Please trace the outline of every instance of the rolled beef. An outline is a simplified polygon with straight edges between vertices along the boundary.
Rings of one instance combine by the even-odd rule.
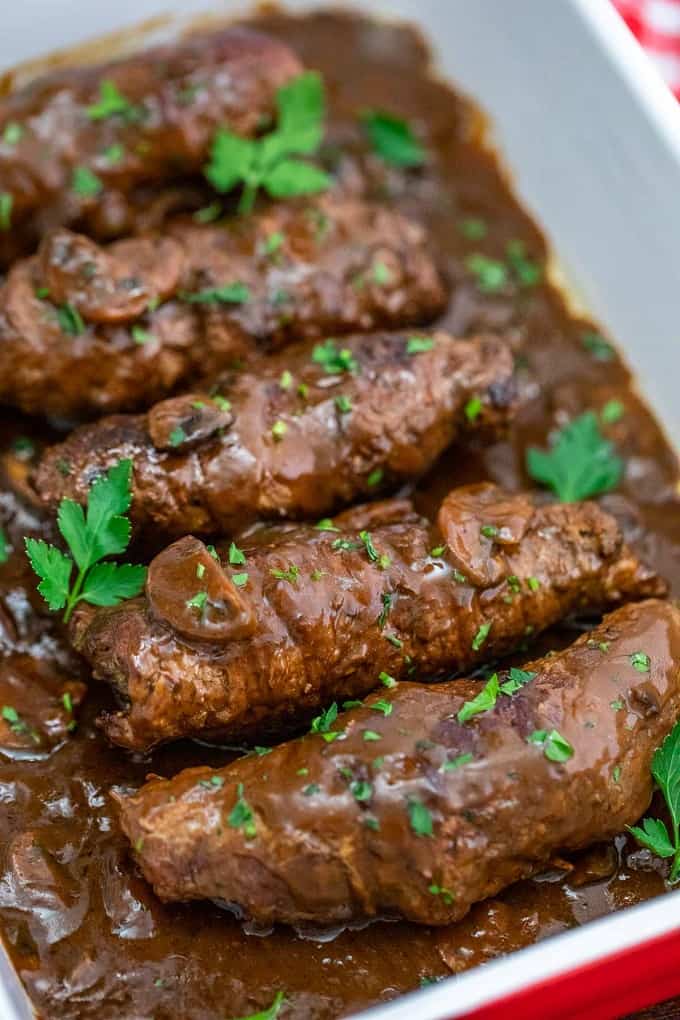
[[[162,900],[213,899],[260,923],[335,924],[376,917],[399,917],[426,924],[446,925],[464,916],[472,904],[548,866],[551,856],[611,838],[645,813],[652,795],[651,759],[680,715],[680,609],[670,603],[651,600],[618,609],[569,648],[526,665],[522,681],[500,672],[497,699],[476,715],[464,708],[484,686],[473,679],[432,685],[407,682],[370,696],[364,704],[339,716],[331,727],[281,745],[262,757],[249,755],[218,771],[203,767],[188,769],[168,780],[154,779],[133,795],[119,798],[121,822],[144,874]]]
[[[616,521],[594,503],[535,506],[529,496],[507,494],[490,483],[453,490],[445,499],[434,527],[399,500],[351,510],[331,524],[282,526],[257,530],[237,546],[225,542],[210,550],[193,536],[179,540],[151,561],[144,597],[110,608],[81,607],[71,626],[72,642],[91,664],[95,676],[112,684],[124,707],[102,719],[106,734],[114,742],[140,751],[177,737],[255,738],[292,728],[328,702],[364,696],[383,681],[457,672],[514,649],[524,640],[574,611],[597,611],[627,599],[662,593],[666,586],[626,547]]]
[[[112,416],[74,431],[65,442],[48,450],[34,478],[40,496],[50,505],[67,496],[84,503],[91,482],[123,457],[134,463],[131,519],[157,536],[235,532],[256,519],[316,517],[424,473],[455,437],[493,435],[508,425],[517,405],[511,350],[494,336],[459,341],[445,332],[369,334],[296,346],[227,377],[210,392],[196,392],[158,403],[144,416]]]

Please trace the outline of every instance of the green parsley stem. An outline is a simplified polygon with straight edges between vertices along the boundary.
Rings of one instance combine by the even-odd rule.
[[[67,624],[74,609],[80,598],[80,593],[88,568],[84,567],[79,572],[77,576],[76,581],[67,599],[66,606],[63,619]]]

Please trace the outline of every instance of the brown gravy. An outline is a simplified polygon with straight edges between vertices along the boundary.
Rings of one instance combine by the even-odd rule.
[[[0,660],[0,704],[16,702],[16,671],[23,677],[25,704],[53,735],[25,751],[6,748],[0,755],[0,926],[10,957],[40,1015],[52,1018],[131,1018],[223,1020],[266,1008],[280,989],[287,993],[286,1019],[323,1020],[346,1015],[608,913],[664,893],[663,869],[626,837],[555,865],[554,871],[477,906],[463,922],[442,931],[391,922],[343,932],[329,942],[281,929],[265,936],[249,933],[215,905],[163,906],[135,872],[113,814],[109,789],[138,787],[150,770],[167,776],[190,764],[223,764],[229,753],[194,744],[174,745],[142,761],[109,746],[92,723],[110,695],[93,686],[71,730],[58,713],[65,682],[82,679],[82,667],[70,656],[52,619],[47,618],[22,554],[22,535],[47,528],[22,498],[26,470],[34,457],[24,438],[38,445],[48,436],[36,423],[9,415],[1,422],[4,475],[0,489],[0,514],[14,551],[1,569],[0,642],[25,657]],[[391,202],[423,219],[445,257],[454,295],[441,324],[455,333],[470,334],[480,327],[497,329],[512,339],[528,400],[509,440],[484,450],[449,452],[417,491],[420,507],[430,512],[453,483],[491,479],[515,489],[525,484],[523,450],[531,443],[543,445],[550,429],[570,415],[619,399],[625,413],[605,431],[616,442],[629,467],[620,491],[606,502],[618,514],[639,513],[638,540],[648,560],[669,578],[680,596],[680,529],[676,459],[651,415],[635,395],[628,372],[613,350],[592,337],[593,325],[571,317],[559,292],[543,282],[510,295],[481,294],[463,259],[475,250],[502,259],[508,241],[522,240],[533,261],[546,258],[542,235],[514,200],[493,154],[483,148],[481,118],[468,102],[429,75],[427,49],[414,31],[347,15],[324,13],[296,19],[279,13],[262,16],[265,27],[289,41],[307,65],[323,70],[331,102],[330,144],[357,145],[356,111],[368,106],[388,109],[418,125],[433,156],[429,168],[419,176],[386,175]],[[482,240],[466,236],[465,222],[483,219],[488,232]],[[548,646],[564,639],[564,632],[548,637]],[[60,675],[49,681],[50,662]]]

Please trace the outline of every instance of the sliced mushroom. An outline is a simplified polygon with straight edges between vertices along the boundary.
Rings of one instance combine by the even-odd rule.
[[[202,542],[192,536],[187,536],[174,543],[160,553],[150,564],[146,584],[146,593],[153,613],[180,634],[191,639],[221,643],[248,637],[254,632],[256,625],[255,615],[245,596],[231,580],[218,561]]]
[[[169,237],[128,239],[103,247],[83,236],[61,228],[45,238],[39,250],[39,267],[51,301],[58,305],[71,304],[88,322],[117,323],[138,318],[147,310],[150,302],[169,297],[177,290],[184,265],[184,250],[177,241]]]

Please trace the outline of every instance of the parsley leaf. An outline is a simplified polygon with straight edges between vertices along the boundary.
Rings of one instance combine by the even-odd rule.
[[[424,837],[431,837],[433,834],[433,822],[431,813],[425,805],[415,797],[409,799],[408,806],[409,819],[412,830],[417,836]]]
[[[535,672],[525,671],[516,667],[511,667],[509,671],[508,680],[500,685],[500,691],[505,694],[510,696],[515,693],[537,676]]]
[[[7,562],[9,558],[9,543],[6,535],[4,529],[0,526],[0,564],[3,564]]]
[[[415,136],[408,122],[391,114],[375,110],[368,110],[362,116],[362,124],[374,151],[386,163],[401,167],[421,166],[425,160],[425,151]]]
[[[252,809],[244,797],[244,788],[243,783],[239,783],[237,787],[237,798],[235,803],[227,818],[228,824],[233,828],[242,829],[246,839],[253,839],[256,835],[256,826],[254,816]]]
[[[570,759],[574,754],[574,750],[572,746],[556,729],[549,731],[543,730],[534,730],[527,738],[527,742],[542,747],[544,756],[551,761],[559,763],[563,763]]]
[[[125,116],[130,119],[138,117],[139,111],[119,90],[114,81],[110,79],[105,79],[100,82],[100,97],[97,102],[87,107],[86,111],[88,118],[94,121],[102,120],[115,115]]]
[[[251,1014],[247,1017],[237,1018],[237,1020],[277,1020],[281,1008],[285,1001],[285,992],[279,991],[276,995],[271,1005],[267,1008],[254,1014]]]
[[[0,231],[7,232],[11,229],[11,217],[14,200],[11,193],[2,191],[0,194]]]
[[[322,78],[317,72],[310,71],[302,74],[278,90],[276,96],[278,123],[274,130],[260,139],[250,140],[242,138],[223,128],[218,129],[213,142],[210,161],[204,169],[205,175],[218,192],[227,192],[239,184],[244,185],[238,208],[241,213],[251,212],[258,190],[262,187],[273,197],[278,198],[317,193],[330,187],[330,179],[327,174],[315,166],[290,157],[294,155],[311,155],[316,151],[323,137],[325,112],[325,100]]]
[[[88,167],[82,166],[78,166],[74,168],[72,179],[72,189],[74,193],[84,197],[95,197],[103,190],[103,184],[100,178],[92,171]]]
[[[124,599],[136,596],[143,586],[146,574],[145,567],[98,562],[105,558],[123,553],[129,544],[131,527],[126,515],[131,503],[130,483],[132,464],[131,460],[122,460],[94,483],[88,495],[87,511],[70,499],[61,499],[57,518],[59,529],[71,553],[71,558],[57,548],[37,539],[25,539],[27,554],[34,571],[41,579],[38,589],[52,611],[65,608],[64,620],[68,621],[76,604],[82,600],[98,605],[115,605]],[[75,583],[70,584],[74,563],[77,568]]]
[[[670,834],[664,822],[660,820],[645,818],[641,829],[637,827],[630,827],[630,831],[638,842],[662,858],[673,858],[669,879],[674,884],[680,876],[680,722],[677,723],[653,756],[651,771],[663,795],[669,810],[672,830]]]
[[[58,323],[63,332],[72,336],[80,336],[85,332],[86,328],[82,318],[78,310],[72,304],[67,303],[57,307],[56,312]]]
[[[180,295],[185,302],[197,304],[208,304],[219,303],[232,304],[247,303],[250,299],[250,290],[246,285],[240,282],[235,282],[218,287],[208,288],[195,292],[184,292]]]
[[[602,435],[595,412],[588,411],[572,421],[559,432],[550,450],[546,452],[535,448],[529,448],[526,457],[527,470],[532,478],[546,485],[553,490],[561,502],[576,502],[612,490],[618,485],[623,473],[623,461],[615,454],[613,444]]]
[[[489,711],[495,706],[500,690],[498,675],[494,673],[476,697],[469,701],[465,702],[457,714],[457,718],[460,723],[465,723],[475,715]]]
[[[358,369],[358,363],[348,348],[339,349],[336,343],[331,337],[314,346],[312,354],[312,361],[322,366],[325,372],[329,374],[334,374],[354,372]]]

